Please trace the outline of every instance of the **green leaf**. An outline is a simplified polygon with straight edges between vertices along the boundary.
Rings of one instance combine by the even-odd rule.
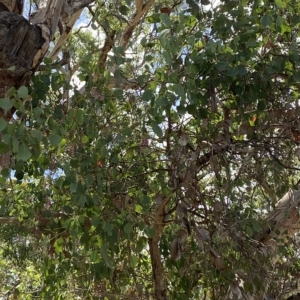
[[[185,92],[184,87],[180,84],[175,84],[173,87],[174,92],[179,96],[182,97],[180,96],[185,96]]]
[[[105,221],[103,224],[103,228],[106,233],[110,236],[112,235],[112,232],[113,228],[111,224]]]
[[[158,106],[165,107],[169,104],[169,102],[167,98],[163,96],[161,98],[161,96],[157,98],[156,103]]]
[[[53,134],[55,135],[49,135],[49,138],[48,136],[51,145],[54,146],[58,146],[60,143],[62,139],[61,136],[57,135]]]
[[[255,232],[259,232],[263,230],[263,228],[257,221],[253,221],[252,226]]]
[[[28,88],[26,86],[22,86],[18,89],[17,94],[20,98],[25,99],[28,97]]]
[[[17,153],[19,150],[19,141],[16,139],[14,139],[13,142],[13,147],[12,151],[15,153]]]
[[[148,80],[149,76],[145,75],[140,75],[137,77],[137,81],[139,85],[144,85],[147,80]]]
[[[186,0],[186,3],[190,6],[192,15],[196,16],[197,18],[199,14],[199,7],[196,1],[194,0]]]
[[[66,145],[67,141],[65,138],[63,138],[60,143],[61,148],[62,147]]]
[[[284,4],[282,0],[275,0],[275,3],[278,8],[283,8],[284,6]]]
[[[165,61],[167,64],[171,64],[173,61],[173,59],[172,52],[168,51],[163,51],[163,52],[162,54],[165,59]]]
[[[19,147],[18,151],[16,155],[16,159],[18,160],[27,161],[31,156],[32,155],[30,150],[29,148],[26,144],[22,143],[21,143]]]
[[[102,256],[106,264],[109,268],[113,268],[113,263],[109,256],[108,257],[107,248],[106,246],[102,246],[101,249]]]
[[[234,67],[232,68],[231,68],[227,71],[225,75],[231,77],[236,77],[239,73],[239,68],[235,67]]]
[[[61,253],[63,250],[64,241],[62,237],[61,237],[55,240],[57,241],[54,242],[54,246],[53,244],[56,253]]]
[[[11,87],[6,93],[6,97],[10,98],[14,96],[16,92],[16,88],[15,87]]]
[[[144,91],[144,92],[142,96],[143,101],[150,101],[153,97],[154,95],[152,90],[148,90]]]
[[[77,111],[76,109],[75,116],[75,121],[80,125],[83,123],[84,119],[84,111],[82,109],[78,109]]]
[[[71,183],[70,186],[70,190],[72,193],[76,193],[77,191],[77,182],[73,183]]]
[[[142,205],[136,204],[134,208],[135,212],[140,213],[142,213],[143,209],[143,207],[141,206]]]
[[[167,14],[162,13],[161,15],[160,13],[160,17],[163,23],[168,27],[170,27],[172,24],[172,22],[170,18]]]
[[[158,124],[154,123],[152,123],[151,126],[153,131],[158,137],[162,137],[163,135],[163,134],[162,130]]]
[[[74,168],[77,168],[79,164],[78,159],[76,157],[72,157],[72,159],[70,161],[70,166]]]
[[[90,258],[91,256],[91,261],[93,264],[101,262],[100,261],[100,255],[98,251],[94,250],[94,252],[93,250],[91,254]]]
[[[151,62],[154,58],[152,55],[148,55],[145,57],[145,61],[147,62]],[[141,76],[145,77],[145,75],[141,75],[138,77],[142,77]]]
[[[127,223],[124,227],[123,232],[124,230],[124,233],[130,234],[133,230],[133,224],[131,223]]]
[[[121,89],[115,89],[113,93],[114,93],[114,95],[116,98],[121,99],[123,96],[124,91]]]
[[[119,10],[122,15],[127,15],[130,10],[127,6],[123,5],[120,5]]]
[[[292,77],[294,81],[295,79],[295,82],[300,82],[300,72],[296,71],[294,71]]]
[[[11,174],[10,170],[8,169],[2,169],[1,171],[1,175],[6,178],[9,178]]]
[[[24,172],[16,170],[15,177],[19,180],[23,180],[24,176]]]
[[[290,33],[292,29],[290,28],[292,27],[288,26],[285,22],[283,22],[280,27],[281,27],[281,34],[288,33]]]
[[[86,177],[86,181],[87,187],[88,187],[92,186],[94,182],[94,178],[93,175],[89,174],[88,173]]]
[[[81,142],[84,144],[88,142],[89,140],[89,138],[85,135],[81,138]]]
[[[142,193],[141,193],[139,198],[141,206],[143,207],[143,211],[145,212],[149,210],[149,207],[151,202],[150,197]]]
[[[62,109],[58,106],[57,105],[54,109],[54,112],[53,116],[56,120],[60,120],[64,119],[65,115]]]
[[[5,113],[13,107],[13,105],[9,99],[5,97],[6,98],[0,98],[0,108],[4,109]]]
[[[42,133],[40,131],[36,130],[32,130],[31,133],[32,137],[39,141],[43,140],[42,139]]]
[[[43,112],[43,110],[41,108],[37,107],[33,109],[33,113],[35,118],[39,118]]]
[[[130,136],[132,133],[132,129],[128,127],[125,127],[122,131],[122,135],[126,136]]]
[[[265,101],[262,100],[258,102],[257,109],[259,111],[264,111],[266,107]]]
[[[2,139],[2,141],[6,144],[7,144],[11,143],[12,139],[12,134],[3,134]]]
[[[130,258],[130,266],[133,268],[138,264],[139,260],[137,256],[133,255],[131,255]]]
[[[253,236],[253,230],[250,226],[246,226],[245,230],[248,236],[251,237]]]
[[[146,244],[147,240],[145,237],[140,237],[137,242],[136,247],[137,252],[141,252],[144,248]]]
[[[239,73],[240,74],[238,75],[243,76],[247,74],[247,70],[244,66],[240,66],[238,67]]]
[[[228,70],[229,65],[227,61],[219,61],[216,65],[217,70],[222,71],[226,70],[227,68]]]
[[[196,115],[198,113],[198,109],[196,105],[188,105],[187,108],[187,112],[192,115]]]
[[[217,43],[213,41],[209,41],[205,46],[206,51],[208,55],[212,55],[216,53],[217,49]]]
[[[125,137],[121,134],[118,134],[116,137],[116,139],[120,142],[124,142],[125,141]]]
[[[148,238],[152,238],[155,234],[155,229],[151,227],[146,227],[144,231]]]
[[[2,118],[0,118],[0,132],[2,132],[6,127],[7,126],[7,122]]]
[[[145,36],[141,39],[140,44],[144,47],[145,46],[147,42],[147,38]]]
[[[268,15],[264,15],[261,19],[260,22],[263,27],[270,27],[273,23],[273,17],[271,15],[267,14]]]
[[[80,195],[78,203],[80,206],[84,206],[87,202],[87,199],[85,195]]]
[[[252,38],[250,38],[247,42],[247,44],[246,44],[248,48],[253,47],[257,47],[259,43],[257,42],[258,41]]]
[[[146,18],[147,22],[150,23],[156,23],[160,22],[160,15],[158,14],[154,14]]]

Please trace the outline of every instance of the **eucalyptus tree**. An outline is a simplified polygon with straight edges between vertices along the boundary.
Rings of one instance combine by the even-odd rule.
[[[299,119],[299,1],[224,1],[212,3],[208,0],[164,1],[144,0],[92,1],[32,1],[27,3],[24,17],[22,1],[0,1],[0,105],[1,201],[0,205],[1,267],[12,266],[9,271],[1,271],[1,296],[25,299],[90,299],[295,299],[299,293],[299,209],[300,193],[298,186],[300,126]]]

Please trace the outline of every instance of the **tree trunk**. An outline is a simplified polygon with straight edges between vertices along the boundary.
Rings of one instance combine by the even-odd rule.
[[[300,190],[290,190],[278,201],[275,209],[267,216],[268,226],[258,234],[255,238],[263,251],[268,254],[271,265],[275,266],[279,259],[278,248],[286,243],[290,237],[293,237],[295,233],[299,232],[300,228],[299,206],[300,204]],[[237,270],[235,282],[240,282],[239,286],[235,283],[234,283],[229,287],[228,292],[224,299],[227,300],[260,300],[271,299],[268,295],[269,281],[268,283],[267,274],[272,274],[273,271],[270,270],[266,267],[264,271],[265,277],[261,276],[261,281],[264,282],[264,290],[253,294],[245,293],[242,284],[248,280],[251,284],[252,275],[258,272],[254,269],[252,274],[244,274],[243,270]],[[298,299],[297,296],[298,289],[290,292],[289,295],[291,295],[289,299]],[[276,297],[276,299],[287,299],[284,295]],[[292,294],[297,298],[293,298]]]
[[[38,10],[30,15],[30,22],[20,15],[23,9],[23,1],[19,0],[0,0],[0,103],[0,117],[10,121],[16,109],[13,108],[7,111],[4,110],[4,102],[10,99],[5,97],[8,90],[13,87],[17,89],[22,86],[28,86],[31,77],[42,61],[48,50],[50,42],[52,41],[59,24],[61,24],[61,36],[60,43],[55,48],[55,52],[52,56],[52,59],[56,58],[72,28],[84,7],[95,1],[93,0],[84,0],[80,1],[74,0],[69,1],[57,0],[37,0]],[[0,155],[0,169],[11,167],[11,150],[7,153]]]
[[[41,48],[45,41],[42,36],[40,27],[30,25],[28,21],[20,15],[10,12],[0,12],[0,66],[1,70],[0,75],[0,97],[4,99],[6,91],[13,87],[18,88],[23,85],[28,85],[30,79],[32,74],[32,67],[33,61],[40,48]],[[11,118],[13,111],[11,111],[5,116],[6,120]],[[4,116],[3,111],[1,108],[1,116]]]
[[[13,12],[5,11],[1,11],[0,14],[0,77],[0,100],[3,104],[5,100],[5,96],[8,90],[13,87],[17,89],[21,86],[27,86],[32,75],[32,67],[34,59],[45,41],[42,36],[41,29],[36,26],[30,25],[28,21],[20,15]],[[0,165],[1,169],[8,168],[11,166],[11,151],[0,155]],[[15,110],[14,107],[6,112],[0,107],[0,117],[10,121]],[[2,108],[4,106],[0,104]]]

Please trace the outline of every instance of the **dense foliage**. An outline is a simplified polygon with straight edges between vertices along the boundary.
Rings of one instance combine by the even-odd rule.
[[[122,35],[133,15],[138,1],[96,1],[81,18],[88,28],[76,27],[63,49],[72,53],[68,66],[54,65],[47,57],[32,77],[29,87],[11,88],[0,102],[0,107],[6,111],[16,107],[15,116],[9,121],[0,118],[1,141],[0,152],[12,151],[13,167],[1,171],[0,226],[0,289],[2,297],[17,299],[263,299],[287,299],[292,291],[296,295],[300,268],[297,209],[282,215],[292,222],[293,230],[282,232],[275,221],[277,201],[291,189],[297,189],[300,148],[299,96],[300,78],[299,40],[300,4],[298,0],[252,1],[226,1],[211,3],[207,0],[156,1],[142,18],[127,42]],[[109,36],[112,42],[109,52],[105,53],[104,41],[108,44]]]

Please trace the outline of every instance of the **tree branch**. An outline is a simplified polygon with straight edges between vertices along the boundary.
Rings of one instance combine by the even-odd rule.
[[[161,260],[161,256],[159,248],[159,243],[161,234],[165,225],[164,216],[165,208],[168,203],[173,195],[174,191],[164,198],[160,204],[156,207],[155,216],[154,221],[155,219],[154,230],[155,228],[155,233],[153,237],[148,239],[148,242],[150,250],[151,263],[153,272],[153,276],[155,287],[155,291],[156,299],[161,300],[167,300],[166,289],[165,291],[164,283],[163,268]]]
[[[18,218],[12,217],[0,217],[0,224],[10,224],[14,223],[19,222]]]
[[[136,3],[136,9],[137,11],[141,11],[143,6],[143,0],[137,0],[135,1]]]
[[[133,16],[129,23],[125,29],[121,39],[121,45],[125,50],[127,46],[130,39],[132,35],[134,30],[138,24],[141,20],[141,19],[149,10],[154,2],[154,0],[149,0],[143,5],[141,5],[142,0],[136,0],[136,11]]]
[[[70,55],[69,51],[65,51],[64,50],[62,59],[51,64],[50,63],[50,68],[52,69],[58,66],[63,66],[69,63],[70,61]],[[40,65],[38,69],[38,71],[43,71],[47,69],[49,67],[45,65]]]
[[[65,43],[65,42],[71,33],[71,31],[75,23],[80,16],[82,12],[83,9],[81,9],[74,13],[68,21],[64,26],[64,30],[62,34],[60,36],[54,47],[51,52],[48,56],[53,62],[57,57],[62,48],[62,47]]]
[[[101,53],[98,60],[98,66],[100,70],[104,70],[105,67],[108,54],[108,53],[112,48],[114,44],[114,40],[116,32],[115,30],[110,33],[108,33],[106,37],[105,42],[101,50]]]

